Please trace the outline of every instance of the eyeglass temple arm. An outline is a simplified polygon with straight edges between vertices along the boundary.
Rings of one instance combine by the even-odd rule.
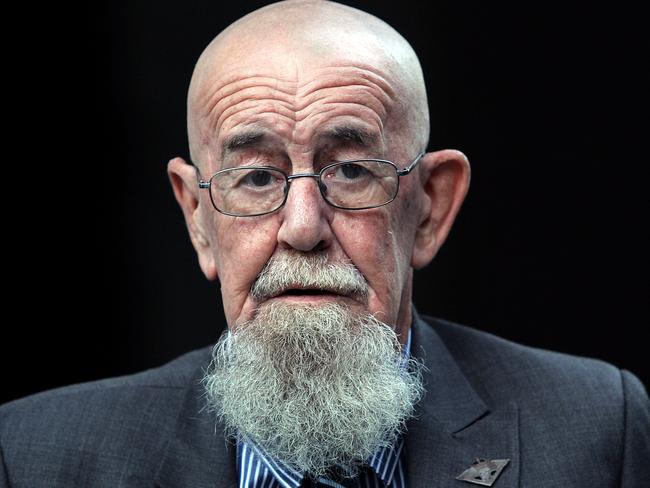
[[[200,170],[196,164],[193,163],[195,162],[190,161],[190,164],[195,168],[196,172],[197,181],[200,189],[205,189],[210,188],[210,182],[208,181],[204,181],[200,172]]]
[[[424,155],[425,153],[426,152],[422,151],[416,157],[406,168],[402,169],[398,169],[397,172],[398,176],[404,176],[409,174],[416,166]]]

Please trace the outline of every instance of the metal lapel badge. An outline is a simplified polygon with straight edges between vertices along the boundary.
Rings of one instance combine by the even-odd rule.
[[[510,461],[510,459],[497,459],[493,460],[479,459],[477,458],[472,464],[455,479],[478,485],[491,487],[499,476],[503,470]]]

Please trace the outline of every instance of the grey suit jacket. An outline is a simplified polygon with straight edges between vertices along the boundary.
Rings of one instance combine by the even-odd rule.
[[[474,486],[455,479],[476,458],[512,460],[493,486],[502,488],[583,487],[615,487],[638,488],[650,486],[650,402],[642,385],[633,375],[602,362],[524,347],[472,329],[436,319],[422,318],[415,315],[411,354],[423,360],[428,369],[424,376],[427,392],[406,435],[408,478],[410,488],[460,488]],[[226,443],[220,427],[204,410],[199,380],[210,358],[210,347],[183,356],[159,368],[128,376],[62,388],[21,399],[0,407],[0,486],[21,488],[60,487],[237,487],[233,446]]]

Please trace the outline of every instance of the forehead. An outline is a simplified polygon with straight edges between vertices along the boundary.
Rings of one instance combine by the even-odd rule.
[[[236,131],[247,127],[262,128],[273,132],[287,143],[304,146],[314,142],[321,134],[342,127],[354,127],[381,140],[385,139],[386,133],[400,127],[393,122],[404,106],[394,68],[376,51],[363,56],[358,52],[341,53],[338,49],[324,52],[318,47],[297,50],[295,46],[274,45],[261,48],[259,44],[235,44],[232,49],[220,48],[204,66],[193,82],[188,114],[195,129],[189,133],[196,137],[194,143],[217,151],[225,146],[224,141]]]
[[[391,85],[381,73],[369,66],[334,65],[308,71],[276,74],[266,74],[262,72],[241,72],[217,81],[207,89],[202,106],[197,107],[204,134],[212,140],[215,136],[222,138],[227,137],[234,130],[247,126],[255,126],[268,129],[298,145],[309,144],[318,132],[331,130],[340,125],[360,126],[365,133],[381,135],[394,107],[394,92]]]

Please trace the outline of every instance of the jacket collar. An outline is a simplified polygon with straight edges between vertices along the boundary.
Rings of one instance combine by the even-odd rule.
[[[164,454],[154,478],[155,485],[162,488],[171,488],[188,487],[199,488],[216,487],[233,488],[237,486],[237,477],[235,469],[235,446],[224,438],[224,426],[216,421],[215,417],[205,410],[205,401],[201,381],[204,369],[211,358],[208,353],[203,364],[197,370],[188,389],[176,424],[175,435],[169,440]]]
[[[493,485],[496,488],[518,487],[519,454],[518,437],[518,409],[514,403],[490,409],[475,391],[432,326],[423,320],[414,309],[412,354],[424,364],[423,380],[426,392],[417,409],[415,418],[407,424],[406,441],[407,470],[410,488],[423,488],[433,486],[444,488],[471,488],[470,484],[455,479],[478,458],[491,459],[510,459],[510,462]]]

